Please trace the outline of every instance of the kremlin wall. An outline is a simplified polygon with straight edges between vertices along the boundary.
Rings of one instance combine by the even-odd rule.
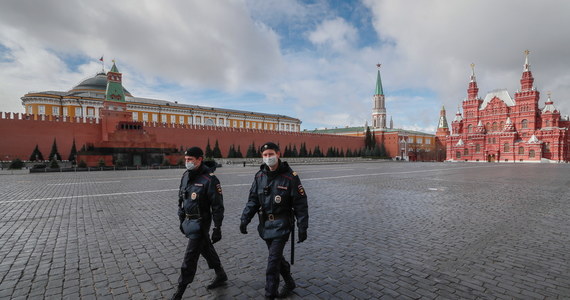
[[[109,166],[120,160],[128,165],[144,165],[159,164],[166,160],[175,165],[182,157],[183,149],[193,146],[205,147],[209,143],[211,147],[217,142],[223,156],[227,156],[230,147],[239,148],[244,156],[249,146],[253,144],[259,146],[268,141],[277,142],[283,149],[287,146],[299,148],[303,143],[309,152],[318,147],[322,152],[331,147],[343,152],[360,150],[364,145],[364,139],[359,137],[300,132],[299,120],[287,116],[179,105],[175,102],[166,104],[171,111],[155,106],[162,100],[144,99],[134,99],[122,88],[122,76],[114,63],[112,69],[107,73],[106,86],[100,85],[101,74],[87,84],[83,83],[68,92],[43,92],[26,94],[22,99],[27,112],[41,112],[41,114],[0,113],[0,160],[9,161],[16,159],[28,160],[37,146],[46,159],[55,140],[61,159],[67,160],[74,142],[78,151],[76,161],[84,161],[89,166],[96,166],[101,159]],[[153,116],[147,120],[145,114]]]

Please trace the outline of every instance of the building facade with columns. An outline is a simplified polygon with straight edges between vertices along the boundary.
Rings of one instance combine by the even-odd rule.
[[[525,50],[525,57],[519,90],[515,92],[513,97],[504,89],[491,91],[484,98],[480,98],[478,94],[479,89],[477,84],[473,63],[471,76],[467,90],[467,96],[463,101],[452,122],[451,132],[445,135],[446,124],[441,124],[441,117],[437,135],[438,142],[446,145],[446,161],[503,162],[570,162],[570,119],[568,115],[562,116],[560,111],[555,106],[550,94],[544,104],[540,104],[540,93],[534,85],[534,78],[531,71],[529,60],[529,52]]]
[[[175,124],[182,124],[251,129],[294,132],[299,132],[301,123],[299,119],[283,115],[261,113],[184,104],[173,101],[154,99],[133,96],[128,90],[124,89],[125,98],[123,99],[127,104],[127,111],[132,114],[133,121]],[[32,92],[25,94],[21,99],[27,115],[46,116],[91,118],[98,119],[103,108],[109,76],[103,71],[94,76],[84,80],[68,91],[50,91]],[[114,74],[120,74],[113,63]],[[117,80],[122,81],[121,75],[115,75]]]

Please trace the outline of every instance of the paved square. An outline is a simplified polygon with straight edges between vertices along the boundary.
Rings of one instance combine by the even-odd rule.
[[[370,162],[350,164],[293,166],[300,176],[309,197],[309,238],[305,243],[297,244],[295,265],[291,268],[298,285],[294,299],[570,299],[570,164],[475,164]],[[0,299],[168,299],[174,291],[187,239],[179,232],[176,213],[177,190],[182,170],[160,170],[0,175]],[[216,172],[223,185],[226,209],[222,240],[215,245],[230,279],[227,286],[210,291],[204,288],[214,275],[201,258],[195,282],[189,286],[184,298],[219,299],[241,299],[262,298],[267,250],[255,231],[256,219],[250,224],[248,236],[239,234],[239,220],[256,167],[225,166]]]

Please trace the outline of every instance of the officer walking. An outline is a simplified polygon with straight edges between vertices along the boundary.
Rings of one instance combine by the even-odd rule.
[[[222,191],[220,183],[216,176],[212,173],[215,169],[215,163],[211,170],[203,161],[203,151],[198,147],[191,147],[185,153],[186,170],[182,177],[179,192],[179,207],[178,214],[180,222],[180,229],[185,236],[189,238],[181,269],[181,274],[178,280],[178,287],[171,300],[180,300],[188,285],[193,281],[196,271],[198,260],[200,254],[205,258],[210,269],[215,269],[215,279],[206,287],[210,289],[215,288],[225,283],[228,279],[213,245],[222,238],[221,229],[224,211]],[[215,225],[210,240],[209,233],[212,220]]]
[[[307,239],[308,217],[308,207],[306,194],[298,176],[289,166],[286,162],[279,160],[280,154],[279,146],[269,141],[260,148],[264,162],[256,174],[250,190],[248,201],[243,211],[241,218],[240,230],[242,234],[247,234],[247,226],[257,212],[259,216],[258,232],[260,236],[266,243],[269,251],[266,275],[265,295],[267,299],[282,298],[287,297],[296,286],[291,274],[290,265],[283,256],[283,250],[291,232],[293,232],[295,219],[297,223],[299,244]],[[284,280],[284,287],[278,293],[280,274]]]

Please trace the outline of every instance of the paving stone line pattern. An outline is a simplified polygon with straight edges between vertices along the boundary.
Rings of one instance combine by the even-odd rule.
[[[310,166],[295,165],[309,197],[310,215],[309,239],[304,243],[297,244],[295,264],[292,269],[298,286],[292,299],[570,299],[570,164],[475,164],[371,162],[366,163]],[[182,170],[162,170],[4,175],[0,176],[0,299],[167,299],[173,294],[187,240],[179,232],[176,213],[177,191]],[[239,234],[239,221],[256,167],[223,166],[216,172],[223,185],[226,211],[223,228],[223,239],[215,245],[230,279],[226,286],[211,291],[204,288],[214,275],[201,258],[195,280],[186,291],[185,299],[263,299],[267,249],[256,233],[257,219],[249,227],[249,235]],[[289,244],[284,255],[289,257]]]

